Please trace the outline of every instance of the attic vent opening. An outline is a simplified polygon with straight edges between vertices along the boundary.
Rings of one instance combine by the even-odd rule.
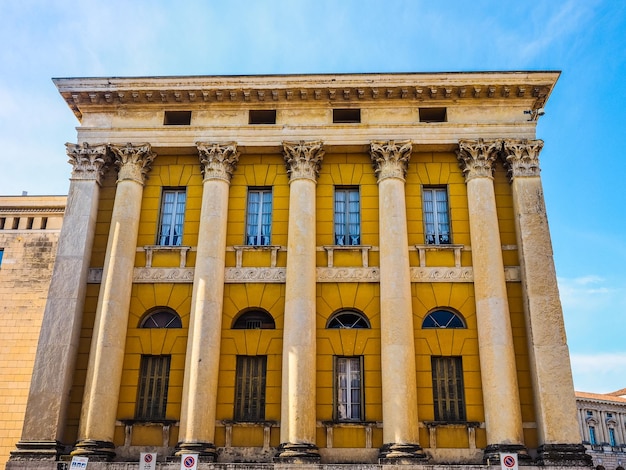
[[[272,109],[270,110],[249,110],[249,124],[253,125],[264,124],[276,124],[276,110]]]
[[[419,108],[419,121],[428,123],[439,122],[447,122],[447,108],[443,107],[432,108]]]
[[[361,110],[357,108],[358,109],[333,109],[333,123],[361,123]]]
[[[163,125],[170,126],[177,126],[190,125],[191,119],[191,111],[165,111]]]

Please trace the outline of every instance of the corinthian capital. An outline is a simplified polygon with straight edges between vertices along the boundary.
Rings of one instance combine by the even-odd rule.
[[[302,141],[298,142],[283,142],[283,154],[289,176],[291,181],[298,179],[309,179],[316,181],[319,174],[322,159],[325,153],[323,149],[323,142],[319,141],[313,141],[309,142]]]
[[[106,144],[89,145],[85,142],[82,144],[76,144],[66,143],[66,152],[69,158],[68,162],[73,165],[72,179],[87,180],[95,180],[99,185],[107,164],[109,163],[108,149]]]
[[[129,143],[125,145],[110,145],[110,149],[114,155],[114,162],[118,169],[118,182],[125,180],[131,180],[143,184],[147,178],[147,175],[150,170],[150,166],[157,154],[152,152],[150,144],[142,144],[134,145]]]
[[[464,173],[466,182],[473,178],[480,177],[485,177],[492,178],[494,169],[493,163],[497,158],[502,146],[502,141],[498,140],[492,141],[486,141],[482,139],[476,140],[463,140],[459,141],[459,150],[456,151],[460,167]]]
[[[508,175],[511,180],[516,177],[535,176],[539,176],[540,171],[539,164],[539,154],[543,146],[543,140],[520,140],[508,139],[504,141],[503,149],[504,155],[504,164],[508,171]]]
[[[375,172],[379,183],[384,179],[389,178],[397,178],[405,180],[407,171],[408,163],[411,155],[412,145],[412,141],[386,141],[382,142],[378,141],[372,141],[370,147],[370,154]]]
[[[236,142],[219,143],[208,143],[196,142],[201,166],[201,170],[205,181],[209,179],[220,179],[230,183],[233,173],[236,168],[240,154],[237,150],[237,146]]]

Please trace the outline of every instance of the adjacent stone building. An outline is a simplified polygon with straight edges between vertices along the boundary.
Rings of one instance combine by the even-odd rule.
[[[22,435],[8,468],[51,468],[71,455],[102,461],[136,462],[141,451],[157,452],[160,466],[193,452],[202,462],[263,464],[497,464],[501,452],[515,452],[524,464],[574,466],[591,463],[579,438],[575,400],[539,169],[542,141],[536,139],[536,123],[558,78],[558,72],[494,72],[482,73],[313,75],[217,77],[70,78],[53,80],[80,123],[76,144],[66,144],[73,169],[65,219],[44,316]]]
[[[0,467],[4,468],[10,451],[14,449],[16,440],[20,437],[39,333],[56,251],[66,200],[65,196],[25,196],[0,196]]]
[[[576,398],[579,416],[579,425],[583,443],[591,456],[595,466],[601,466],[608,470],[623,470],[626,463],[626,389],[622,389],[615,392],[604,394],[600,394],[584,392],[576,392]]]

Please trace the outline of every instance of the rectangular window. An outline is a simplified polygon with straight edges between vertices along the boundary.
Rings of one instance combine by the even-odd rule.
[[[453,356],[449,357],[434,356],[431,358],[432,370],[434,409],[435,421],[441,421],[452,422],[465,421],[465,414],[464,393],[462,363],[462,358]]]
[[[40,229],[42,229],[42,230],[47,228],[48,218],[46,217],[42,217],[41,220]]]
[[[185,189],[164,189],[162,194],[161,217],[159,228],[158,245],[167,246],[180,246],[182,242],[183,227],[186,199],[186,193]]]
[[[360,198],[358,188],[346,188],[336,187],[335,192],[334,221],[334,227],[335,237],[334,244],[342,246],[345,245],[361,245],[360,222]]]
[[[4,253],[4,249],[2,248],[0,248],[0,266],[1,268]]]
[[[253,125],[268,124],[276,124],[276,110],[272,109],[273,110],[249,110],[249,124]]]
[[[595,445],[597,444],[595,428],[594,426],[590,426],[588,427],[589,433],[589,441],[591,445]]]
[[[423,187],[423,205],[425,229],[425,240],[426,244],[449,244],[451,243],[447,188],[435,188]]]
[[[26,229],[31,230],[33,228],[33,224],[34,218],[32,217],[28,217],[27,220]]]
[[[364,411],[363,376],[363,365],[362,356],[352,357],[339,357],[335,356],[335,419],[339,421],[363,421],[365,415]]]
[[[19,217],[15,217],[14,219],[13,217],[12,229],[17,230],[19,226],[20,219]]]
[[[261,421],[265,419],[265,396],[266,380],[267,356],[237,356],[235,394],[235,402],[234,419],[237,421]]]
[[[361,123],[361,110],[357,108],[358,109],[343,109],[333,109],[333,123]]]
[[[272,193],[271,188],[250,188],[248,192],[247,218],[246,229],[246,245],[257,246],[261,246],[270,245],[272,217]]]
[[[0,229],[4,229],[5,228],[6,218],[4,217],[0,217]]]
[[[164,111],[164,120],[163,124],[167,126],[173,126],[190,125],[192,111]]]
[[[428,123],[439,122],[447,122],[447,111],[445,107],[442,108],[419,108],[419,121]]]
[[[146,420],[163,420],[166,416],[166,410],[171,356],[167,355],[142,355],[141,359],[136,418]]]
[[[608,428],[609,436],[609,442],[612,447],[614,447],[616,446],[616,442],[615,429],[613,428]]]

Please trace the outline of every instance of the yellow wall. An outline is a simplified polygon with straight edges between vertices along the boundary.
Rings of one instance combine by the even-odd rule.
[[[377,283],[317,283],[317,421],[331,421],[333,417],[333,355],[364,355],[365,421],[382,421],[379,288]],[[431,355],[462,355],[467,421],[484,421],[473,284],[469,283],[414,283],[412,287],[418,392],[419,421],[434,420],[431,361]],[[234,411],[236,355],[267,355],[266,421],[280,421],[280,401],[284,284],[247,283],[225,285],[217,408],[217,420],[233,420]],[[192,284],[159,284],[133,285],[122,383],[118,408],[118,420],[134,418],[141,354],[172,354],[167,419],[179,420]],[[333,245],[333,192],[336,185],[360,186],[362,245],[380,245],[378,227],[379,204],[377,183],[368,153],[328,153],[324,158],[317,185],[316,246]],[[423,185],[448,185],[452,243],[470,246],[466,185],[454,152],[423,152],[412,155],[406,179],[407,215],[410,245],[424,245],[421,189]],[[289,181],[281,154],[243,154],[231,182],[227,232],[227,246],[243,245],[248,186],[269,186],[273,193],[272,245],[286,246],[289,211]],[[186,186],[187,192],[183,244],[194,247],[197,243],[202,193],[202,177],[197,155],[158,155],[145,185],[137,247],[155,244],[161,200],[162,187]],[[533,405],[520,283],[508,283],[508,289],[524,421],[534,421]],[[75,440],[99,285],[89,285],[72,400],[66,435],[68,442]],[[115,174],[110,170],[102,187],[95,242],[91,263],[93,267],[102,267],[115,191]],[[494,179],[503,246],[516,244],[510,185],[500,166]],[[182,317],[183,328],[168,330],[137,329],[144,312],[156,306],[168,306]],[[276,330],[232,330],[232,322],[240,312],[251,307],[262,308],[272,315],[276,323]],[[423,318],[436,307],[450,307],[460,312],[468,329],[421,329]],[[371,323],[371,329],[326,329],[327,320],[334,312],[347,308],[362,311]],[[334,432],[334,447],[363,447],[364,428],[336,428]],[[454,428],[437,430],[437,443],[442,447],[468,448],[467,431]],[[261,446],[264,440],[260,428],[234,427],[233,446]],[[269,266],[270,251],[261,250],[243,253],[243,266]],[[427,266],[454,266],[453,252],[447,250],[427,253]],[[361,266],[361,252],[339,251],[335,253],[335,266]],[[155,253],[152,266],[178,267],[178,253]],[[147,429],[132,444],[161,445],[162,435]],[[517,251],[508,249],[504,254],[505,265],[517,265]],[[382,429],[374,429],[372,446],[382,446]],[[526,429],[527,445],[536,447],[536,432]],[[327,254],[321,249],[317,254],[317,266],[327,266]],[[224,427],[217,428],[215,445],[225,444]],[[487,444],[483,428],[476,431],[478,447]],[[462,251],[462,266],[471,266],[471,251]],[[226,266],[235,267],[235,251],[227,251]],[[378,266],[378,251],[369,253],[369,266]],[[427,430],[420,431],[420,445],[429,447]],[[318,429],[318,447],[326,447],[325,433]],[[138,251],[136,267],[145,266],[145,253]],[[417,251],[411,250],[411,266],[420,266]],[[278,429],[271,429],[271,445],[278,445]],[[285,266],[286,252],[278,252],[278,267]],[[187,266],[194,267],[195,255],[192,251],[187,258]],[[123,445],[123,432],[117,432],[116,445]]]

